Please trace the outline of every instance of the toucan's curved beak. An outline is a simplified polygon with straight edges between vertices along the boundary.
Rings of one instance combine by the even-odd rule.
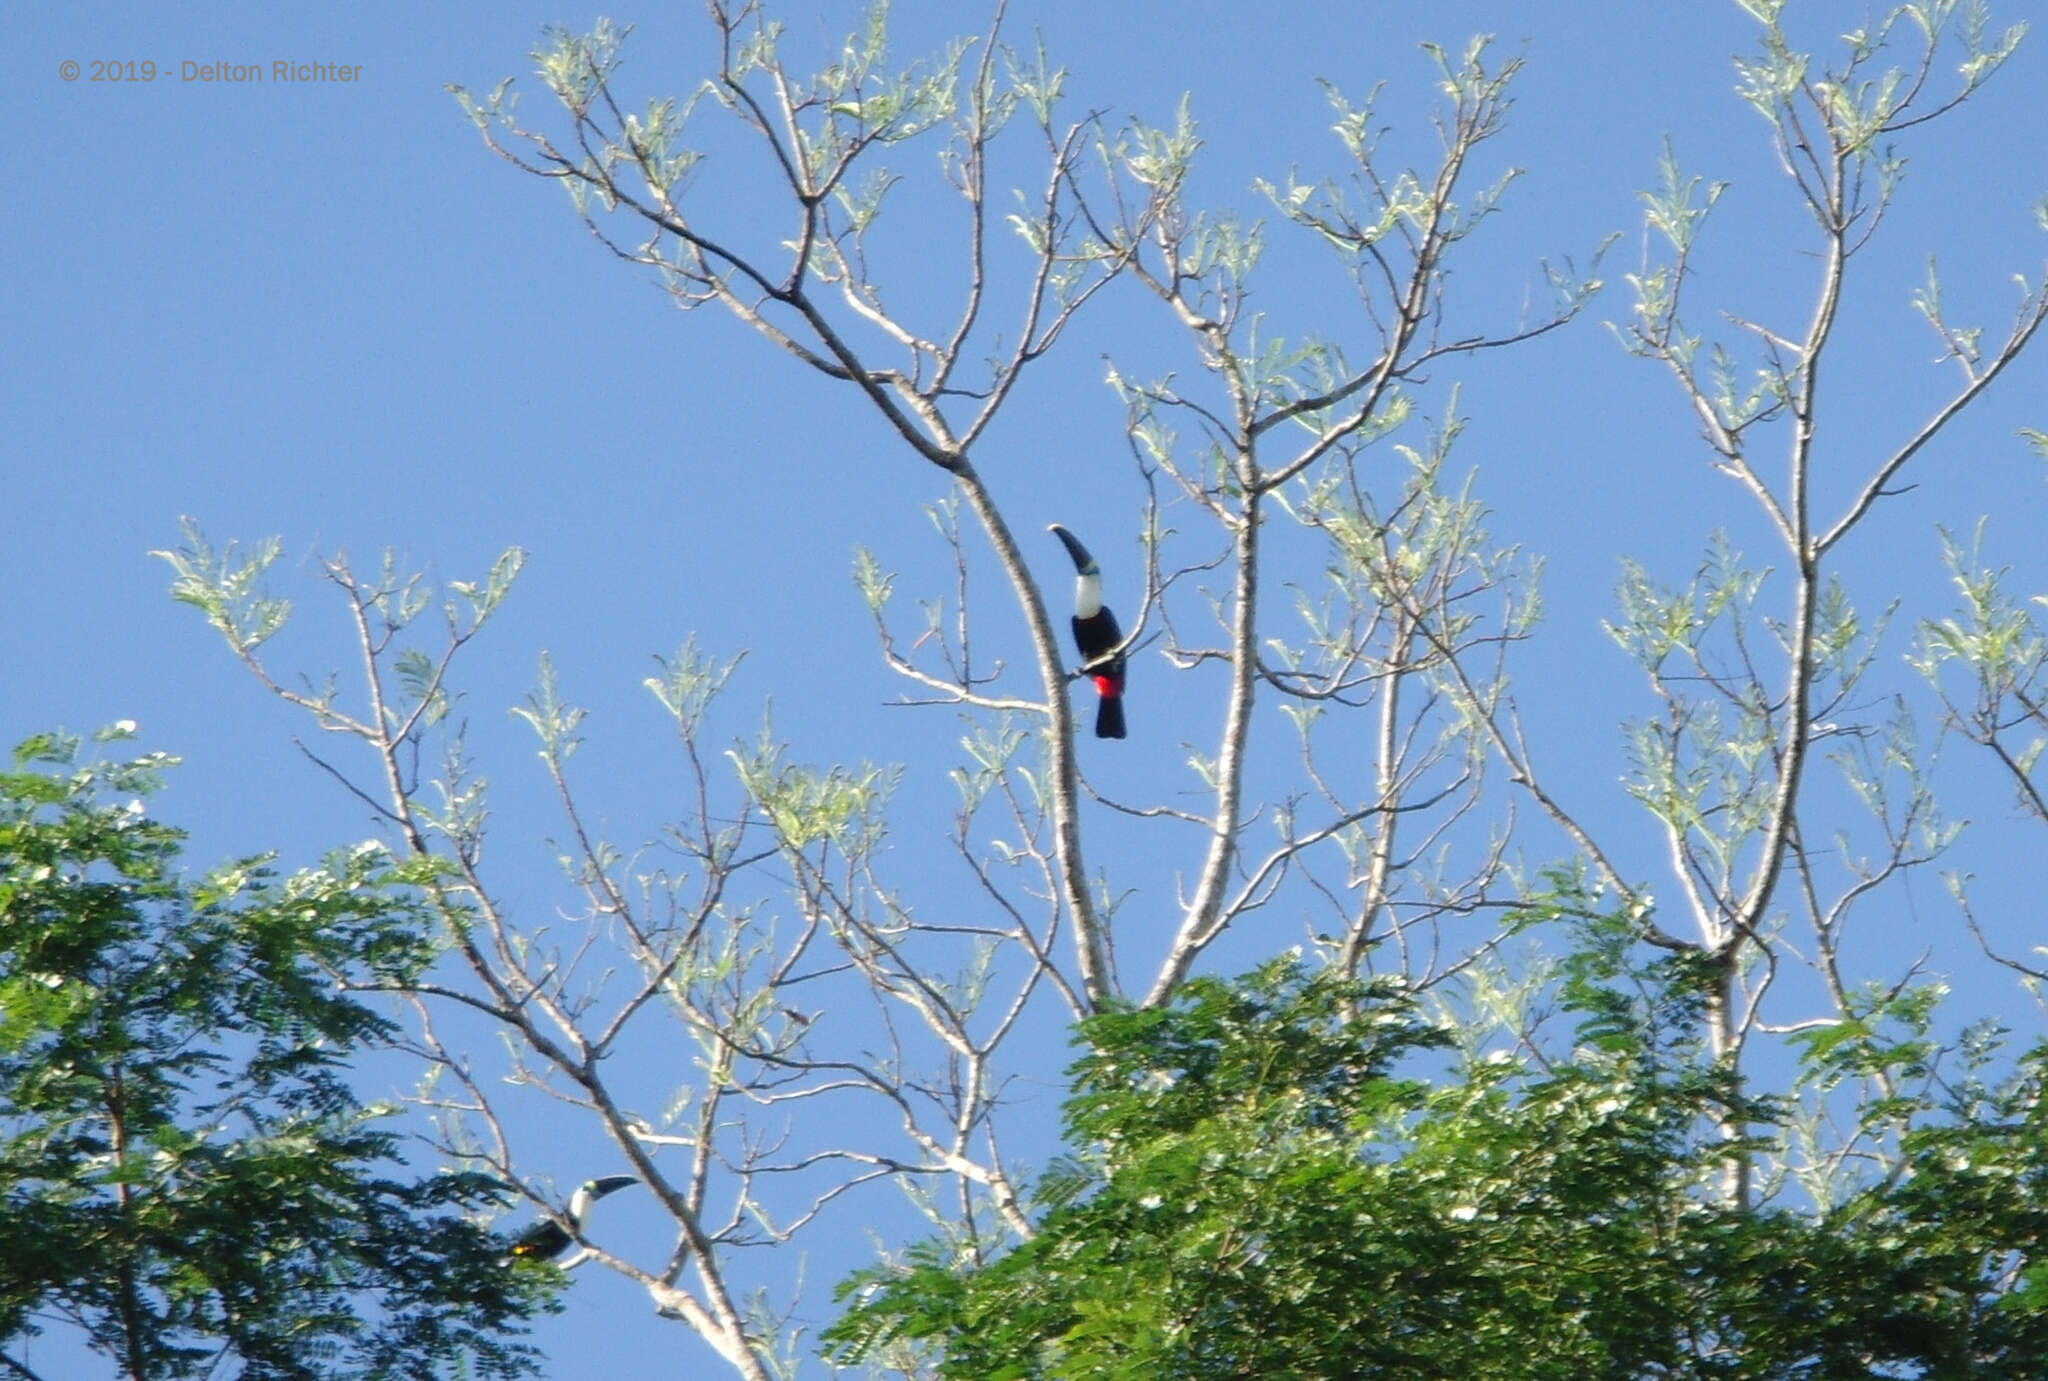
[[[1074,563],[1078,572],[1086,573],[1097,568],[1094,560],[1086,548],[1069,531],[1059,524],[1048,524],[1048,530],[1063,543]]]

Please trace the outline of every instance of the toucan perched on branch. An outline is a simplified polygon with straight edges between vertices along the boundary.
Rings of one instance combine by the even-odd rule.
[[[1100,568],[1085,547],[1061,525],[1051,524],[1048,529],[1064,544],[1076,567],[1075,604],[1072,626],[1076,642],[1083,659],[1083,670],[1092,677],[1100,698],[1095,727],[1096,737],[1122,739],[1126,736],[1122,699],[1126,674],[1125,660],[1122,655],[1109,656],[1124,640],[1115,616],[1102,602]]]
[[[522,1232],[509,1249],[513,1257],[553,1260],[577,1246],[575,1235],[581,1233],[587,1213],[596,1201],[618,1190],[641,1182],[636,1176],[613,1175],[587,1181],[576,1190],[570,1201],[566,1216],[574,1228],[574,1234],[553,1218],[544,1218],[534,1223]]]

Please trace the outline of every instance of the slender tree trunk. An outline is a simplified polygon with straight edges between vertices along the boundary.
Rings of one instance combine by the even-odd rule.
[[[132,1254],[123,1252],[117,1270],[126,1374],[133,1381],[150,1381],[150,1345],[144,1323]],[[125,1089],[122,1068],[117,1064],[113,1070],[107,1105],[110,1139],[115,1165],[124,1169],[128,1146],[125,1131]],[[120,1221],[126,1226],[133,1206],[133,1187],[123,1174],[115,1189]]]

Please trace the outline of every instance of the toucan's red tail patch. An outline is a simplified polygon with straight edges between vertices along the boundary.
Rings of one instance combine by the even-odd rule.
[[[1092,678],[1099,695],[1105,698],[1112,698],[1121,694],[1121,686],[1111,676],[1098,674]]]

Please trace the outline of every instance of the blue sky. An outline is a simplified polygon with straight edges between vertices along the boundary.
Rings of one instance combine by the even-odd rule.
[[[748,649],[725,731],[750,735],[771,698],[776,732],[813,760],[905,762],[903,851],[952,810],[944,760],[922,749],[950,712],[902,710],[849,577],[854,547],[872,547],[910,595],[943,590],[948,574],[922,511],[944,488],[853,399],[709,311],[680,315],[655,284],[590,241],[555,190],[491,157],[444,88],[519,76],[532,118],[549,103],[526,59],[546,24],[586,27],[601,10],[379,3],[347,8],[88,4],[18,13],[0,108],[7,166],[6,501],[0,508],[0,573],[8,589],[0,733],[138,720],[143,744],[185,758],[161,810],[191,831],[194,863],[271,847],[295,865],[371,831],[363,811],[298,757],[295,715],[265,700],[192,613],[169,602],[163,548],[190,514],[214,540],[283,537],[278,583],[300,606],[278,660],[314,672],[345,662],[345,631],[311,558],[344,549],[366,565],[385,547],[445,578],[476,578],[508,544],[531,556],[515,597],[467,667],[473,742],[494,782],[495,849],[514,895],[551,906],[550,802],[527,736],[510,718],[543,649],[590,718],[577,764],[599,813],[625,839],[653,835],[674,782],[642,678],[690,635],[721,656]],[[1546,628],[1515,665],[1516,687],[1558,789],[1653,871],[1657,839],[1614,784],[1625,766],[1617,721],[1648,708],[1637,673],[1602,631],[1623,554],[1682,582],[1717,525],[1763,561],[1775,561],[1735,487],[1709,470],[1677,390],[1600,326],[1627,312],[1618,281],[1643,255],[1640,206],[1667,134],[1686,168],[1730,183],[1699,264],[1705,289],[1792,325],[1803,320],[1813,261],[1757,117],[1734,97],[1731,59],[1752,29],[1735,4],[1530,6],[1475,3],[1298,7],[1277,17],[1242,6],[1016,4],[1009,38],[1040,32],[1079,106],[1167,121],[1184,91],[1206,142],[1194,199],[1260,214],[1250,182],[1338,167],[1321,77],[1358,98],[1378,82],[1393,146],[1427,152],[1425,37],[1454,48],[1478,31],[1526,61],[1508,131],[1487,156],[1528,169],[1454,281],[1479,325],[1504,328],[1543,293],[1538,258],[1587,260],[1611,232],[1606,295],[1569,329],[1518,350],[1447,363],[1420,402],[1439,417],[1455,383],[1469,423],[1452,469],[1475,468],[1496,536],[1545,557]],[[2037,37],[1969,108],[1916,145],[1900,209],[1859,273],[1831,385],[1855,396],[1823,496],[1927,412],[1947,382],[1906,297],[1937,252],[1955,314],[1997,327],[2011,309],[2013,272],[2039,282],[2044,244],[2030,217],[2048,162],[2048,50]],[[1912,621],[1945,608],[1935,529],[1992,514],[1986,549],[2027,591],[2048,588],[2042,467],[2012,432],[2047,425],[2048,365],[2032,357],[1906,475],[1920,487],[1882,506],[1844,559],[1859,598],[1906,600],[1885,655],[1896,665]],[[1156,322],[1129,296],[1104,301],[1016,398],[980,454],[1020,534],[1065,521],[1097,550],[1110,584],[1134,575],[1138,496],[1101,358],[1158,351]],[[1142,660],[1133,671],[1130,742],[1084,756],[1107,790],[1139,800],[1185,791],[1185,745],[1212,731],[1209,707]],[[2039,894],[2039,843],[1985,774],[1958,760],[1956,812],[1974,821],[1958,859],[1997,902]],[[543,1341],[561,1348],[594,1317],[626,1366],[701,1352],[625,1284],[588,1271]],[[634,28],[624,82],[635,96],[687,92],[709,69],[708,26],[688,4],[608,11]],[[188,83],[182,64],[284,60],[359,66],[351,83]],[[1955,944],[1953,912],[1931,875],[1892,896],[1900,948]],[[895,50],[907,58],[981,22],[956,6],[899,4]],[[1320,306],[1274,234],[1275,318],[1291,333]],[[790,12],[790,47],[828,52],[854,19],[838,5]],[[1978,965],[1955,976],[1964,1004],[2008,1001]],[[106,61],[157,64],[153,83],[90,81]],[[1061,587],[1060,553],[1048,538],[1034,557]],[[864,1250],[857,1214],[843,1221],[845,1250]],[[566,1186],[585,1170],[537,1163]],[[1171,899],[1165,865],[1143,883]],[[594,1375],[565,1353],[556,1375]]]

